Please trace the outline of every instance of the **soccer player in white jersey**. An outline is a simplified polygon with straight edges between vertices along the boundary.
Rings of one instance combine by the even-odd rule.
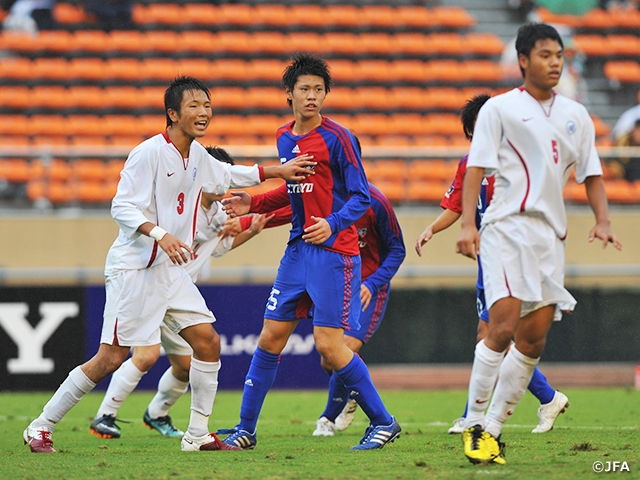
[[[132,150],[125,164],[111,208],[111,214],[120,228],[119,234],[108,252],[106,263],[106,299],[100,348],[94,357],[72,370],[39,415],[23,432],[24,441],[34,453],[54,453],[52,433],[55,426],[74,405],[99,382],[115,371],[126,360],[131,347],[159,344],[162,319],[175,332],[185,339],[193,351],[189,376],[192,391],[190,422],[182,441],[182,450],[212,450],[227,449],[208,428],[219,368],[220,340],[212,325],[215,318],[182,265],[188,262],[196,226],[196,215],[203,187],[216,194],[223,194],[231,187],[253,186],[266,178],[277,177],[295,180],[314,173],[304,167],[316,165],[306,157],[294,159],[286,164],[270,167],[231,166],[214,160],[195,139],[204,136],[212,115],[209,91],[201,81],[191,77],[179,77],[166,89],[164,98],[167,130],[143,142]]]
[[[567,234],[566,217],[562,191],[572,168],[578,182],[584,183],[596,223],[589,235],[589,241],[599,238],[605,247],[610,242],[620,250],[621,244],[611,230],[600,162],[594,144],[594,127],[587,111],[581,104],[553,92],[563,70],[563,43],[557,31],[548,24],[534,23],[521,26],[515,43],[525,85],[487,100],[478,115],[463,188],[462,226],[456,249],[459,253],[474,259],[480,254],[483,271],[486,301],[490,319],[487,336],[476,347],[468,394],[469,408],[463,434],[464,453],[472,463],[506,463],[500,438],[503,424],[512,414],[525,392],[545,343],[547,333],[553,321],[561,319],[561,311],[572,311],[576,301],[564,287],[564,240]],[[484,175],[495,175],[495,187],[492,201],[485,213],[479,234],[475,221],[476,204]],[[513,338],[514,343],[505,357],[505,352]],[[493,397],[485,417],[485,410],[493,392]]]
[[[230,219],[224,211],[220,202],[223,196],[208,192],[204,186],[197,221],[197,228],[189,262],[184,265],[194,283],[211,256],[218,257],[241,245],[259,233],[273,216],[253,215],[249,228],[236,227],[239,231],[230,235],[225,235],[229,229],[228,222],[240,224],[240,219]],[[166,437],[182,437],[185,433],[174,426],[168,411],[188,389],[190,361],[193,352],[188,343],[162,323],[161,328],[161,344],[170,362],[170,366],[162,376],[158,384],[158,390],[143,415],[143,423]],[[134,346],[132,357],[125,361],[113,375],[104,398],[90,427],[90,433],[101,438],[120,438],[121,434],[117,421],[117,413],[125,400],[160,357],[160,344],[147,346]],[[210,155],[233,166],[235,160],[223,149],[218,147],[205,147]]]

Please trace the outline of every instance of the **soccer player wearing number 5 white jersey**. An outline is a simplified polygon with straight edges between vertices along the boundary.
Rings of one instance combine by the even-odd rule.
[[[178,77],[166,90],[164,99],[167,122],[167,130],[145,141],[132,150],[125,164],[110,212],[121,230],[106,256],[106,300],[100,348],[93,358],[72,370],[44,408],[42,414],[25,429],[23,437],[33,453],[54,453],[51,434],[55,426],[74,405],[99,382],[115,371],[127,357],[131,347],[153,345],[160,343],[160,326],[163,321],[188,342],[193,351],[189,376],[192,390],[190,423],[182,442],[182,450],[209,450],[228,449],[207,428],[217,387],[220,350],[219,338],[212,325],[215,319],[183,266],[188,260],[196,228],[196,215],[203,187],[213,194],[223,194],[231,187],[245,187],[257,184],[268,176],[295,180],[313,173],[304,167],[316,165],[307,157],[273,167],[230,166],[213,159],[195,139],[204,136],[212,116],[209,91],[203,83],[193,77]]]
[[[557,31],[547,24],[526,24],[519,29],[516,44],[524,85],[487,101],[478,114],[463,189],[462,229],[457,244],[457,251],[474,259],[480,253],[489,320],[487,337],[477,344],[468,395],[469,409],[463,435],[464,453],[472,463],[506,463],[500,436],[503,424],[512,414],[524,394],[543,349],[548,331],[553,321],[561,319],[561,311],[572,311],[576,301],[564,287],[564,240],[567,234],[566,217],[562,191],[572,168],[578,182],[585,183],[590,205],[595,215],[596,224],[589,234],[589,241],[599,238],[605,247],[610,242],[620,250],[621,243],[611,230],[600,162],[594,144],[594,126],[584,106],[553,92],[563,70],[563,42]],[[484,215],[479,235],[475,220],[476,204],[484,175],[496,175],[493,198]],[[495,391],[486,416],[484,412],[495,386]],[[515,342],[505,357],[505,351],[513,338]]]

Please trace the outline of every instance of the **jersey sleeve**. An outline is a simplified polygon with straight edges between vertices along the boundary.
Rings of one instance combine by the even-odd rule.
[[[290,201],[286,184],[283,184],[279,187],[264,193],[253,195],[251,199],[250,212],[255,213],[269,213],[283,207],[290,206]]]
[[[347,200],[338,211],[332,213],[326,219],[330,226],[333,233],[339,232],[345,229],[351,225],[363,215],[369,207],[371,201],[369,191],[369,185],[362,164],[359,152],[355,145],[355,141],[351,132],[345,129],[349,136],[346,140],[339,136],[336,146],[336,150],[333,157],[336,159],[336,164],[341,171],[344,179],[347,190]]]
[[[371,207],[375,215],[375,227],[378,233],[380,240],[379,248],[387,250],[387,255],[376,270],[362,282],[372,293],[376,293],[385,285],[389,283],[398,270],[406,256],[406,250],[401,229],[395,213],[387,198],[381,192],[375,191],[371,191]]]
[[[595,126],[587,111],[583,107],[581,116],[583,123],[582,135],[580,145],[579,158],[574,166],[574,170],[576,175],[576,181],[581,184],[589,176],[602,176],[602,166],[595,145]]]
[[[498,103],[495,97],[486,102],[480,110],[476,122],[472,141],[468,158],[467,167],[478,167],[486,169],[485,176],[493,175],[498,167],[498,153],[500,146],[502,135],[502,128],[499,110],[498,109]]]
[[[267,212],[264,214],[269,215],[273,214],[275,215],[265,226],[265,228],[271,228],[291,223],[292,215],[292,210],[290,205],[271,212]],[[240,217],[240,224],[243,231],[248,229],[251,225],[254,214],[244,215]]]
[[[153,202],[155,182],[150,180],[156,178],[157,166],[157,160],[151,148],[135,148],[130,154],[121,172],[116,194],[112,201],[111,214],[119,227],[129,239],[133,240],[141,235],[137,230],[144,223],[150,221],[144,214]]]
[[[466,172],[467,161],[465,156],[465,158],[459,162],[454,179],[451,185],[440,204],[443,209],[447,209],[457,213],[462,213],[462,190],[464,179]]]
[[[223,195],[231,188],[244,188],[256,185],[261,183],[260,172],[257,165],[252,166],[234,165],[219,161],[207,153],[205,162],[202,163],[205,170],[205,178],[203,186],[208,192],[218,195]]]

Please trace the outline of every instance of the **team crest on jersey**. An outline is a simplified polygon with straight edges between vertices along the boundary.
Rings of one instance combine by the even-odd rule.
[[[195,181],[197,173],[197,167],[194,167],[193,172],[193,180]]]
[[[454,190],[454,186],[452,183],[448,190],[445,194],[445,197],[450,198],[450,196],[453,192]]]
[[[566,130],[569,135],[573,135],[575,133],[576,129],[576,125],[574,121],[570,120],[569,120],[566,125]]]
[[[297,143],[292,150],[292,151],[290,152],[295,154],[300,153],[300,149]]]

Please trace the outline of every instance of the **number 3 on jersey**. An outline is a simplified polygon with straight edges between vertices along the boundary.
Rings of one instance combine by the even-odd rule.
[[[184,211],[184,202],[185,196],[183,192],[182,192],[178,194],[177,199],[177,213],[181,215]]]
[[[551,145],[552,143],[552,151],[554,162],[555,163],[557,164],[559,160],[559,158],[558,145],[556,140],[552,140]]]
[[[267,309],[271,311],[275,310],[277,306],[278,300],[275,296],[281,293],[278,289],[274,288],[272,288],[267,304]]]

